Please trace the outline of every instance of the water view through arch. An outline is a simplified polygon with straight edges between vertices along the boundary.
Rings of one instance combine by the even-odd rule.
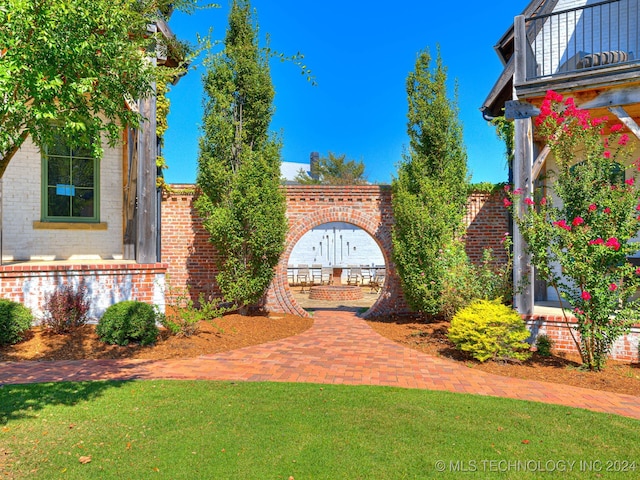
[[[383,288],[386,275],[386,262],[383,252],[372,236],[361,228],[347,222],[332,222],[315,226],[304,234],[294,246],[289,257],[287,272],[289,287],[297,303],[307,311],[322,309],[348,309],[360,312],[368,310],[378,299]]]

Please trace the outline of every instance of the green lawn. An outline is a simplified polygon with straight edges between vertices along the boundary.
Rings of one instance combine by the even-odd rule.
[[[0,387],[0,478],[89,479],[117,478],[200,479],[311,479],[536,478],[640,478],[640,422],[625,418],[550,405],[459,394],[381,387],[270,383],[230,383],[195,381],[128,381],[21,385]],[[80,457],[90,457],[90,463],[80,463]]]

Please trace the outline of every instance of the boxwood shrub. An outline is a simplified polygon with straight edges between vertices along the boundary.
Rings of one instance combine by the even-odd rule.
[[[158,333],[158,328],[156,324],[156,314],[152,306],[143,302],[135,301],[123,301],[109,307],[99,321],[96,329],[96,333],[102,341],[110,344],[127,345],[130,343],[139,343],[142,345],[147,345],[155,343]]]
[[[33,318],[32,312],[28,308],[21,304],[8,299],[0,298],[0,345],[9,345],[17,343],[22,339],[25,332],[29,330],[32,324]]]
[[[477,300],[461,310],[453,317],[448,333],[448,337],[460,350],[468,352],[476,359],[483,362],[489,359],[498,360],[514,359],[519,360],[527,360],[530,356],[530,345],[524,341],[531,335],[525,323],[517,312],[511,308],[502,304],[498,301]]]

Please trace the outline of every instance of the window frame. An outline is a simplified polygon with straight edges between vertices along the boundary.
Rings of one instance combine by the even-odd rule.
[[[93,209],[93,214],[91,217],[69,216],[51,216],[48,214],[49,208],[49,191],[49,163],[50,157],[49,152],[49,146],[45,146],[41,153],[41,222],[46,223],[100,223],[100,159],[93,156],[88,157],[79,155],[75,158],[87,159],[93,162],[93,190],[94,194]],[[56,158],[65,158],[72,162],[74,155],[74,150],[79,150],[71,147],[61,139],[64,144],[65,149],[69,150],[69,155],[50,155]]]

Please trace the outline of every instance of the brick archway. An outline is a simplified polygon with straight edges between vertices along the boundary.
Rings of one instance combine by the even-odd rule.
[[[286,248],[276,269],[276,275],[266,297],[266,308],[270,311],[278,311],[305,316],[309,314],[299,306],[294,298],[288,285],[287,274],[288,261],[294,247],[306,232],[320,225],[333,222],[342,222],[352,224],[367,232],[376,242],[383,254],[387,272],[386,282],[380,297],[368,311],[365,316],[373,316],[406,310],[406,306],[391,257],[391,230],[392,224],[390,187],[380,186],[357,186],[331,187],[312,185],[314,186],[287,186],[287,216],[289,220],[289,230],[286,241]]]
[[[370,316],[401,313],[409,311],[400,287],[400,283],[391,256],[391,234],[393,223],[391,187],[378,185],[346,186],[288,185],[286,191],[289,230],[285,251],[276,269],[276,275],[264,299],[265,308],[270,311],[308,315],[296,303],[289,290],[286,271],[288,260],[297,241],[308,231],[315,226],[334,221],[349,223],[361,228],[374,238],[383,253],[387,270],[387,284],[380,298],[365,315]],[[164,199],[162,209],[162,258],[167,264],[168,283],[179,291],[188,288],[192,299],[196,301],[201,293],[210,298],[219,295],[215,279],[216,275],[215,260],[217,253],[208,240],[208,236],[194,207],[196,193],[193,185],[172,185],[173,192]],[[503,251],[501,242],[508,227],[507,212],[502,203],[500,194],[479,193],[470,195],[465,221],[468,227],[465,239],[467,252],[473,262],[481,262],[483,247],[490,247],[498,254]],[[506,256],[498,258],[501,262],[506,261]]]

